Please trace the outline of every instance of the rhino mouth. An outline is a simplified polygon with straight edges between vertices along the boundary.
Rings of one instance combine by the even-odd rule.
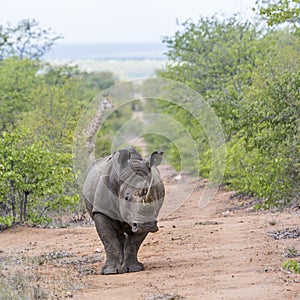
[[[155,232],[159,230],[157,225],[157,221],[152,221],[154,222],[138,223],[133,223],[132,228],[132,232],[135,233]]]

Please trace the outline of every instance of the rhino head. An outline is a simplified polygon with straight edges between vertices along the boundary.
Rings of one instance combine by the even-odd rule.
[[[154,232],[158,230],[156,219],[163,202],[165,194],[164,186],[161,179],[157,166],[161,163],[163,152],[153,152],[148,159],[144,160],[138,152],[132,147],[119,151],[117,160],[114,163],[111,181],[114,186],[115,193],[118,197],[119,207],[119,211],[121,218],[131,226],[132,232],[136,233],[149,232]]]

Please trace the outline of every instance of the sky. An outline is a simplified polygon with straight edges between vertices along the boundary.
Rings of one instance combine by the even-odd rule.
[[[190,18],[194,21],[198,20],[200,16],[210,16],[216,13],[230,16],[236,13],[241,13],[244,19],[251,16],[251,7],[255,5],[255,0],[49,0],[0,0],[3,2],[0,11],[0,24],[5,25],[8,23],[15,24],[21,20],[29,18],[37,20],[42,28],[52,28],[57,34],[61,34],[64,38],[60,43],[118,43],[161,42],[163,36],[172,36],[178,28],[176,20],[180,23]]]

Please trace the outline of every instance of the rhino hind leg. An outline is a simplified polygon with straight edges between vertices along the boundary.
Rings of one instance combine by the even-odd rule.
[[[123,273],[122,263],[123,259],[123,251],[125,236],[123,240],[119,234],[118,235],[119,230],[117,222],[106,216],[100,213],[94,214],[94,219],[97,231],[100,238],[104,246],[106,253],[106,261],[104,265],[101,270],[101,274],[107,275],[112,274],[118,274]]]
[[[137,256],[138,251],[141,244],[146,237],[148,233],[144,233],[139,233],[141,234],[131,233],[127,234],[124,247],[124,261],[122,266],[123,268],[123,272],[137,272],[143,270],[144,270],[144,265],[138,261]]]
[[[92,203],[86,198],[84,197],[85,204],[88,212],[91,218],[93,219],[93,212],[92,214],[93,207]]]

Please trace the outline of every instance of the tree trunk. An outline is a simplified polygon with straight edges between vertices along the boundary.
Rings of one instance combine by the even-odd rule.
[[[24,201],[24,207],[23,211],[24,221],[27,221],[27,208],[29,193],[27,192],[25,192]]]
[[[20,220],[22,223],[23,219],[23,207],[24,203],[23,205],[24,201],[23,198],[23,194],[19,193],[20,203]]]
[[[10,180],[10,184],[11,196],[10,200],[11,208],[12,213],[14,218],[16,218],[16,202],[15,195],[14,180]],[[10,168],[12,172],[14,168],[14,165],[12,161],[11,160]]]
[[[10,187],[11,193],[10,202],[12,214],[15,219],[16,217],[16,212],[15,197],[14,182],[12,179],[10,182]]]

